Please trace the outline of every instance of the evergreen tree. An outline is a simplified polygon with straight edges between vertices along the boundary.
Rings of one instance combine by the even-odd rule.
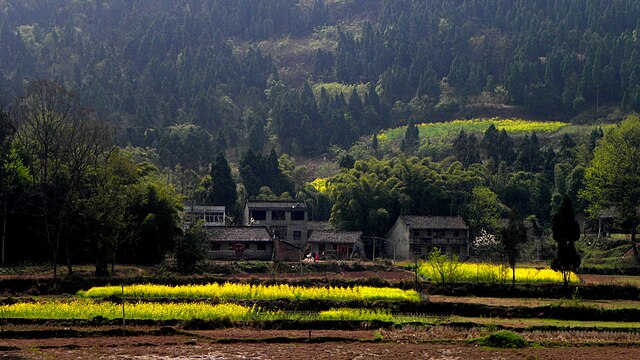
[[[581,259],[575,248],[575,242],[580,238],[580,228],[578,223],[575,219],[575,215],[570,198],[565,195],[562,200],[561,205],[557,212],[552,218],[552,231],[554,240],[557,242],[557,253],[556,257],[551,264],[551,268],[562,273],[565,290],[568,290],[568,285],[571,273],[577,270],[581,263]]]
[[[211,165],[211,187],[207,199],[210,204],[224,206],[229,209],[232,210],[235,206],[237,195],[236,185],[233,179],[229,165],[224,155],[221,151],[216,157],[215,161]]]
[[[520,256],[520,244],[526,241],[526,230],[521,220],[513,210],[509,217],[509,221],[507,227],[501,230],[501,242],[504,256],[512,270],[512,286],[515,286],[515,271],[516,263]]]
[[[481,142],[482,148],[486,151],[487,157],[493,161],[496,167],[499,165],[501,156],[500,158],[499,150],[497,146],[500,134],[494,124],[491,124],[484,133],[484,136]]]
[[[401,150],[407,153],[410,153],[416,150],[419,144],[419,129],[415,124],[414,120],[410,120],[406,129],[405,133],[404,138],[401,145]]]

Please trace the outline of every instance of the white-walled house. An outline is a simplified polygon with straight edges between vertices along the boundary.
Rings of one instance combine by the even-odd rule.
[[[444,253],[457,256],[462,260],[466,260],[469,256],[469,227],[461,216],[435,216],[401,215],[396,222],[388,232],[386,237],[385,246],[386,257],[396,260],[412,259],[417,255],[421,257],[427,256],[434,248],[438,248]]]

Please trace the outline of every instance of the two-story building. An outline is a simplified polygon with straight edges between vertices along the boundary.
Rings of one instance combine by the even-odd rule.
[[[267,226],[276,239],[285,241],[296,245],[305,244],[307,240],[307,208],[304,202],[294,201],[248,201],[245,206],[244,213],[244,226]]]
[[[307,226],[308,219],[307,208],[304,202],[294,201],[249,201],[245,204],[243,220],[245,226],[266,226],[274,238],[274,250],[275,254],[274,258],[278,260],[295,261],[302,258],[306,250],[307,241],[308,237]]]
[[[426,256],[435,248],[439,248],[444,253],[457,256],[462,260],[466,260],[469,256],[469,228],[461,216],[431,216],[401,215],[387,234],[385,244],[385,250],[387,257],[397,260],[411,259],[415,256],[421,257]]]

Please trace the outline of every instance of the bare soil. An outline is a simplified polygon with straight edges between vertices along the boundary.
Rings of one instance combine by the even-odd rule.
[[[458,296],[430,295],[429,300],[433,302],[456,303],[483,304],[483,305],[511,307],[511,306],[534,307],[551,305],[582,306],[586,306],[607,309],[640,308],[640,301],[626,300],[572,300],[533,298],[507,298],[485,297],[465,296],[467,297]]]
[[[580,278],[583,283],[589,285],[630,285],[640,287],[640,276],[622,275],[606,275],[584,274],[580,274]]]
[[[421,358],[440,359],[583,359],[604,358],[608,360],[637,358],[640,349],[636,342],[609,342],[595,346],[568,346],[573,338],[569,333],[564,334],[568,341],[553,347],[514,349],[496,349],[482,348],[457,340],[447,340],[447,338],[463,338],[466,330],[447,329],[418,332],[407,330],[403,332],[391,331],[378,333],[386,339],[381,342],[369,341],[376,336],[376,331],[322,331],[312,332],[312,340],[308,342],[308,331],[265,331],[238,328],[230,329],[192,332],[166,336],[104,337],[99,338],[3,339],[0,346],[0,359],[133,359],[150,360],[173,359],[284,359],[306,358],[339,360],[346,359],[396,358],[401,359]],[[313,341],[320,337],[327,337],[329,341]],[[482,332],[472,332],[465,336],[482,335]]]

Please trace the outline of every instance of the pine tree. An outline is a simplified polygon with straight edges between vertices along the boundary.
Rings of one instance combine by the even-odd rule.
[[[211,187],[208,196],[208,202],[213,205],[222,205],[228,208],[233,208],[235,204],[237,196],[236,185],[231,174],[231,170],[223,152],[219,152],[215,160],[211,165]]]
[[[406,129],[403,141],[402,142],[401,149],[405,152],[410,153],[417,149],[419,142],[419,128],[415,125],[414,120],[410,120]]]

